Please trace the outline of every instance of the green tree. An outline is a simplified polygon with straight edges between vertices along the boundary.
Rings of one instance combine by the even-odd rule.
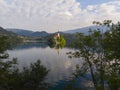
[[[107,60],[108,64],[107,66],[107,70],[106,74],[107,72],[106,78],[108,82],[109,86],[111,89],[112,90],[118,90],[120,88],[119,84],[120,86],[120,35],[119,37],[120,33],[120,24],[119,22],[116,24],[112,24],[110,28],[110,31],[108,31],[105,33],[104,42],[104,47],[107,52],[106,57],[108,61]]]
[[[8,37],[7,36],[4,36],[0,37],[0,53],[4,53],[5,50],[9,48]]]
[[[48,44],[51,48],[55,46],[55,41],[53,37],[51,37],[47,40],[48,42]]]
[[[119,88],[120,82],[120,72],[119,59],[120,61],[119,54],[119,49],[116,49],[120,47],[119,43],[120,44],[119,34],[120,26],[119,22],[117,25],[111,23],[111,20],[106,20],[102,22],[104,23],[98,22],[94,22],[94,24],[101,25],[109,26],[109,31],[108,31],[104,34],[103,32],[99,31],[100,29],[90,31],[89,34],[90,35],[85,36],[84,34],[78,33],[77,35],[77,39],[74,45],[74,48],[78,49],[74,52],[70,52],[67,54],[70,54],[70,57],[82,58],[84,61],[83,66],[77,70],[74,74],[75,77],[79,76],[84,73],[89,72],[90,72],[92,79],[93,82],[96,89],[97,90],[104,90],[105,88],[105,81],[107,81],[110,89],[113,90],[117,90]]]
[[[60,36],[60,38],[58,38],[58,43],[56,43],[56,47],[61,48],[63,48],[66,44],[66,39],[65,41],[64,37]]]
[[[50,37],[48,40],[48,45],[51,47],[59,48],[63,48],[66,44],[66,41],[63,36],[60,35],[60,37],[54,38],[55,37]]]

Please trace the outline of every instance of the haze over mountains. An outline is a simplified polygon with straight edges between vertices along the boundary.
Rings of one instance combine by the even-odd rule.
[[[85,27],[71,30],[64,31],[64,33],[69,33],[74,34],[78,32],[80,33],[84,33],[86,36],[88,34],[90,29],[93,30],[99,30],[104,32],[109,29],[108,28],[107,26],[87,26],[89,27]]]
[[[0,34],[4,34],[15,35],[27,36],[32,37],[41,37],[39,36],[43,37],[47,36],[51,34],[55,34],[57,32],[53,33],[49,33],[45,31],[35,31],[35,32],[30,30],[18,29],[14,29],[10,28],[8,29],[3,29],[1,26],[0,29]],[[90,26],[86,27],[77,29],[69,30],[61,32],[61,33],[68,34],[74,34],[78,32],[83,33],[86,35],[88,35],[88,31],[91,29],[92,30],[97,30],[99,28],[100,31],[101,29],[104,33],[107,29],[108,31],[108,27],[102,26]]]

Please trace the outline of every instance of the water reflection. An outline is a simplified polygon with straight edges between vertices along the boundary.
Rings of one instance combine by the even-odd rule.
[[[47,44],[39,43],[25,43],[27,44],[22,44],[15,47],[13,50],[9,50],[8,52],[10,56],[9,58],[12,59],[13,57],[17,57],[18,59],[19,66],[20,68],[24,66],[28,66],[31,62],[35,62],[39,59],[40,59],[42,64],[50,70],[50,72],[48,74],[47,78],[47,82],[53,83],[57,82],[61,80],[65,80],[69,79],[69,78],[72,74],[75,68],[75,65],[80,63],[81,60],[77,59],[69,59],[67,55],[66,56],[66,52],[72,51],[72,50],[68,48],[58,49],[60,48],[54,49],[56,48],[50,48]],[[57,53],[56,51],[57,49]]]
[[[20,49],[24,49],[35,48],[45,48],[49,46],[45,43],[33,43],[27,42],[29,43],[23,43],[18,45],[13,49],[18,49],[16,50]]]

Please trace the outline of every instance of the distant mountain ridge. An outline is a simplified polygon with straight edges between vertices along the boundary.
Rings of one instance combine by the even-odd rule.
[[[18,35],[24,36],[35,37],[45,37],[50,35],[51,34],[46,32],[47,31],[36,31],[36,32],[28,30],[22,29],[6,29],[7,31],[15,33]],[[104,32],[109,29],[108,28],[107,26],[89,26],[87,27],[79,28],[77,29],[69,30],[61,32],[61,33],[68,34],[74,34],[78,32],[83,33],[86,35],[88,35],[89,32],[87,32],[91,29],[92,30],[98,30],[98,29]],[[57,32],[53,33],[50,33],[52,34],[56,34]]]
[[[108,28],[107,26],[87,26],[89,27],[85,27],[71,30],[64,31],[64,33],[67,33],[74,34],[78,32],[81,33],[85,33],[83,34],[88,35],[89,32],[87,32],[91,29],[92,30],[97,30],[98,29],[104,32],[109,29]]]
[[[41,37],[49,35],[50,34],[44,31],[40,31],[42,32],[36,31],[36,32],[28,30],[20,29],[7,29],[5,30],[10,31],[22,36],[26,36],[35,37],[43,36]]]

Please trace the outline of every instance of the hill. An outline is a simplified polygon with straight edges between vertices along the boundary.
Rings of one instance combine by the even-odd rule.
[[[81,33],[85,33],[83,34],[88,35],[89,32],[87,32],[91,29],[92,30],[98,30],[98,29],[104,32],[109,29],[107,28],[109,27],[103,26],[87,26],[89,27],[85,27],[71,30],[64,31],[64,33],[67,33],[74,34],[78,32]]]
[[[11,48],[15,45],[17,45],[17,44],[22,42],[22,38],[21,38],[16,34],[10,31],[8,31],[5,29],[1,27],[0,28],[0,36],[2,39],[6,38],[6,42],[8,43],[8,47]]]
[[[1,27],[0,28],[0,36],[16,36],[18,35],[10,31],[8,31],[5,29]]]
[[[7,31],[10,31],[22,36],[26,36],[35,37],[41,37],[49,35],[48,34],[48,33],[44,31],[38,32],[40,31],[34,32],[29,30],[19,29],[7,29]]]
[[[37,37],[41,36],[42,37],[48,36],[50,34],[44,31],[40,31],[42,32],[36,31],[38,32],[34,32],[30,34],[30,36]]]

